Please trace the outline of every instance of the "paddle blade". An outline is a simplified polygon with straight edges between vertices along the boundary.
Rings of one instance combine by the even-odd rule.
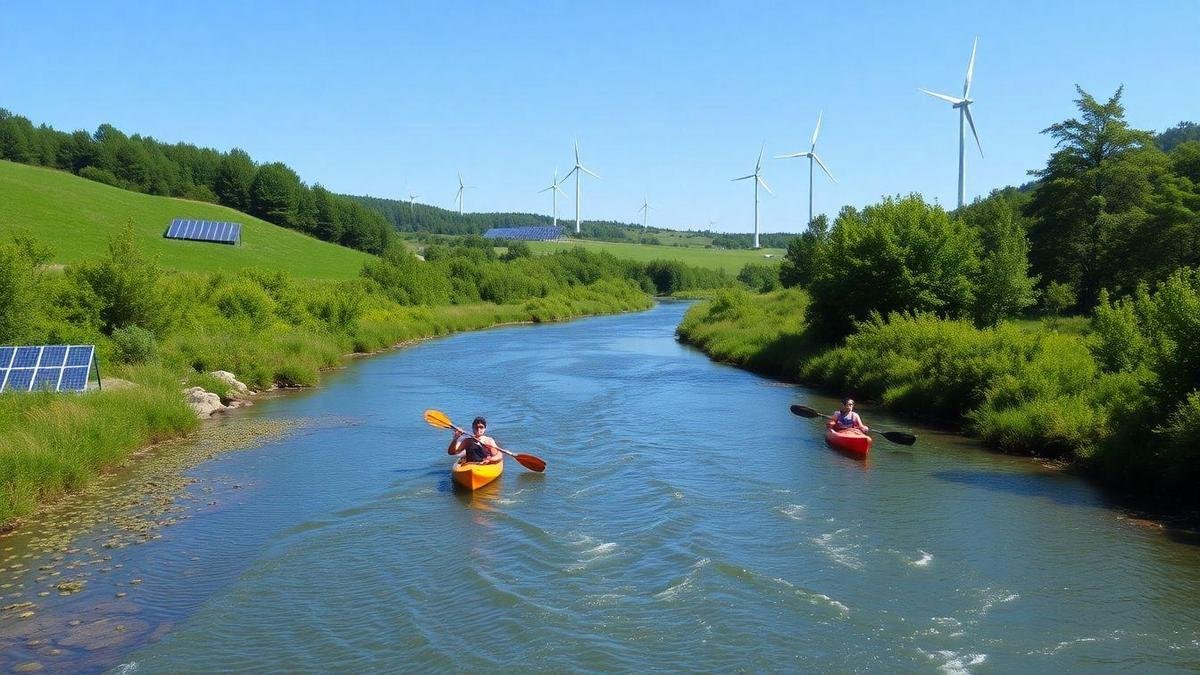
[[[802,405],[794,404],[789,407],[792,413],[802,417],[811,418],[821,417],[823,415],[812,408]]]
[[[893,431],[888,431],[881,434],[890,441],[899,444],[909,446],[914,445],[916,441],[915,435],[903,432]]]
[[[432,426],[444,429],[452,429],[454,426],[450,419],[440,410],[430,409],[425,411],[423,416],[426,422]]]
[[[530,470],[536,472],[544,472],[547,466],[545,461],[535,456],[522,453],[512,455],[521,465]]]

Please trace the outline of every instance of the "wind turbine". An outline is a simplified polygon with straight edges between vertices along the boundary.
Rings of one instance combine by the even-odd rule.
[[[800,152],[778,156],[775,158],[787,158],[806,157],[810,160],[809,201],[809,214],[808,223],[811,224],[813,219],[813,186],[814,162],[821,167],[826,174],[836,183],[836,179],[832,175],[815,152],[815,146],[819,133],[823,112],[819,113],[815,129],[811,139],[810,151],[806,152]]]
[[[416,197],[417,198],[421,196],[419,194],[409,193],[410,211],[410,217],[413,217],[414,209],[413,203]]]
[[[580,216],[581,194],[580,178],[582,173],[586,173],[596,178],[600,178],[597,174],[582,165],[579,151],[577,139],[574,144],[575,162],[574,168],[563,178],[563,182],[573,174],[575,175],[575,209],[576,213],[575,224],[575,233],[580,234]]]
[[[761,161],[765,146],[765,142],[760,150],[760,153],[756,162],[754,173],[741,177],[730,180],[735,181],[750,179],[754,179],[755,190],[754,223],[754,230],[753,249],[759,249],[759,197],[758,188],[760,184],[769,193],[773,195],[773,193],[761,175]]]
[[[539,191],[539,193],[551,190],[553,199],[553,223],[556,228],[557,226],[557,194],[560,193],[566,194],[559,188],[560,182],[558,178],[558,171],[556,167],[553,180],[551,185]]]
[[[456,200],[458,204],[458,212],[460,216],[463,214],[463,200],[465,190],[474,188],[476,186],[465,185],[461,173],[458,174],[459,184],[459,188],[456,196]]]
[[[643,219],[643,230],[645,230],[647,226],[647,221],[648,211],[652,208],[648,203],[648,198],[644,197],[644,201],[642,206],[637,210],[642,213]]]
[[[969,97],[972,80],[978,37],[973,44],[972,51],[967,70],[962,97],[956,97],[938,93],[921,88],[919,90],[934,97],[950,103],[953,108],[959,109],[960,123],[959,167],[958,183],[958,208],[963,207],[965,200],[965,135],[966,125],[969,124],[982,158],[983,153],[970,110],[970,105],[975,102]]]

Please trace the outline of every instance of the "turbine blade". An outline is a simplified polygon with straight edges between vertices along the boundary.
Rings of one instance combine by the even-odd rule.
[[[735,181],[748,179],[755,178],[757,174],[752,174],[737,178],[730,179],[732,180],[730,181]]]
[[[553,190],[558,188],[557,184],[556,184],[549,187],[539,190],[538,193],[541,193],[547,191]]]
[[[982,148],[970,110],[969,105],[963,107],[962,110],[965,115],[980,152],[982,158],[983,156]]]
[[[818,156],[814,153],[812,154],[812,158],[823,170],[829,177],[833,182],[837,183],[837,181]]]
[[[925,89],[919,88],[919,91],[940,99],[955,105],[961,104],[965,99],[962,99],[930,91]]]
[[[578,171],[580,165],[576,165],[576,167],[574,168],[565,175],[564,175],[563,179],[559,181],[559,185],[566,181],[569,177]]]
[[[815,146],[819,133],[822,119],[823,115],[823,110],[819,114],[817,122],[812,138],[811,145],[811,149],[815,150]]]
[[[963,98],[968,98],[973,77],[973,71],[975,60],[978,39],[976,36],[973,46],[964,84],[963,94]]]
[[[762,145],[758,158],[756,162],[756,174],[761,167],[761,161],[763,153],[765,149],[765,141]]]
[[[764,179],[760,176],[756,176],[758,182],[767,192],[773,196],[774,194],[770,187],[767,184]]]
[[[599,178],[600,178],[600,176],[592,171],[581,165],[580,164],[579,169],[588,174],[594,177]]]
[[[574,146],[575,160],[575,164],[578,166],[580,163],[580,155],[579,150],[578,141],[579,140],[575,139]]]
[[[775,156],[775,158],[788,158],[805,157],[809,156],[812,152],[799,152],[797,153],[787,154],[783,155]]]

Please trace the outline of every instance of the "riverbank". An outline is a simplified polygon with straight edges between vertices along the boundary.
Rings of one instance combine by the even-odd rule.
[[[1175,472],[1190,475],[1196,468],[1189,453],[1166,457],[1145,438],[1130,433],[1129,411],[1138,409],[1145,396],[1142,380],[1134,373],[1105,371],[1093,354],[1091,338],[1077,333],[1061,333],[1048,326],[1004,323],[992,328],[976,328],[967,322],[943,320],[923,315],[882,318],[863,324],[840,345],[826,345],[812,338],[804,317],[810,299],[803,291],[789,290],[763,295],[727,290],[691,308],[677,329],[680,339],[699,348],[714,359],[774,377],[872,400],[915,419],[953,425],[995,451],[1060,460],[1112,491],[1144,501],[1154,496],[1157,510],[1177,512],[1195,507],[1195,497]]]

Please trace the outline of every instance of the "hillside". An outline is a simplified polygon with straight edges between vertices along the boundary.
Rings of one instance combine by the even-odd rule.
[[[340,279],[356,277],[369,254],[321,241],[222,206],[203,202],[147,195],[112,187],[56,170],[0,161],[0,237],[6,239],[18,232],[28,232],[53,247],[55,262],[66,263],[96,257],[105,251],[111,237],[131,219],[140,248],[166,268],[188,271],[231,271],[248,268],[286,271],[301,278]],[[208,243],[168,240],[162,236],[172,219],[183,218],[242,222],[242,244],[235,247]]]
[[[529,242],[530,248],[537,253],[549,253],[581,246],[591,251],[605,251],[619,258],[645,263],[654,260],[673,260],[692,266],[721,271],[730,276],[735,276],[748,263],[778,263],[787,250],[780,248],[765,248],[757,250],[741,249],[713,249],[690,246],[670,246],[584,240],[572,240],[557,242]]]

